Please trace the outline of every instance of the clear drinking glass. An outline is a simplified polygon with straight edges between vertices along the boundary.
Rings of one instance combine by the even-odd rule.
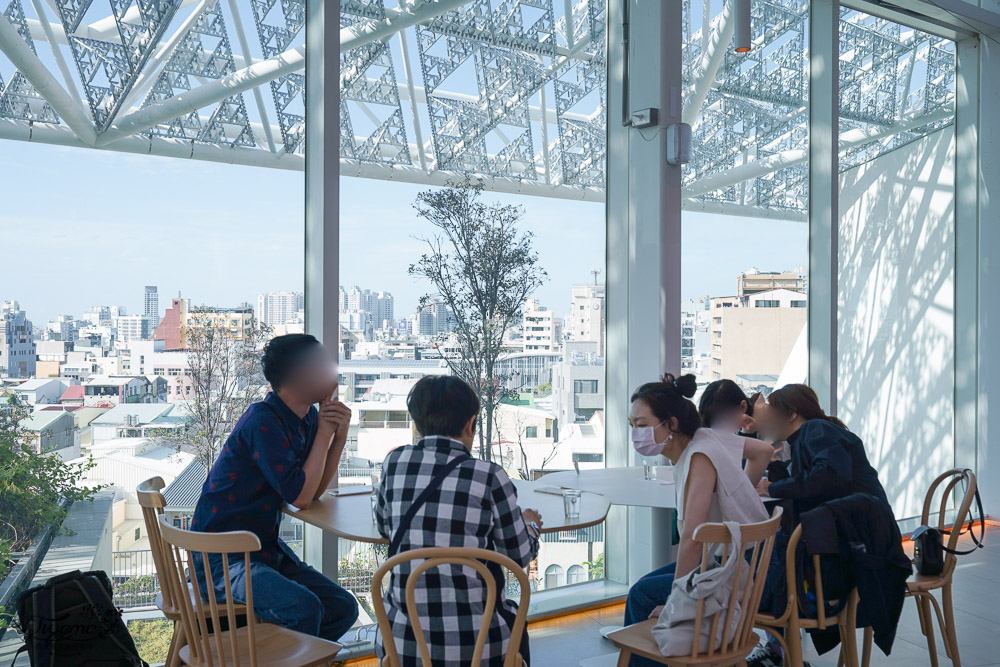
[[[579,517],[582,491],[574,489],[564,489],[562,493],[564,503],[565,517],[571,519],[575,519]]]
[[[645,480],[651,481],[655,481],[657,478],[657,466],[655,462],[646,461],[644,464],[644,476]]]
[[[378,468],[373,468],[371,471],[371,484],[372,488],[371,495],[371,500],[372,520],[374,524],[376,521],[376,516],[377,494],[380,482],[381,472]]]

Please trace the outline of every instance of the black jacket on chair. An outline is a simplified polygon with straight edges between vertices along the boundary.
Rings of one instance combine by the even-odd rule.
[[[875,642],[886,655],[890,653],[904,601],[907,580],[912,572],[912,566],[902,547],[902,537],[891,508],[884,499],[867,493],[855,493],[840,499],[830,501],[800,515],[803,542],[807,556],[820,554],[822,561],[824,590],[849,590],[856,585],[859,596],[857,627],[873,627]],[[811,633],[818,653],[827,651],[839,644],[839,633],[835,627],[825,631]],[[828,579],[832,587],[827,588]]]

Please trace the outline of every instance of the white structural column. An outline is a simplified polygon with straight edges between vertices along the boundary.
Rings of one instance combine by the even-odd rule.
[[[609,82],[607,216],[607,461],[609,468],[634,464],[640,460],[631,448],[627,425],[630,393],[641,384],[656,380],[663,371],[678,372],[680,363],[680,222],[681,210],[680,167],[670,167],[665,160],[665,126],[681,119],[681,3],[628,0],[608,3]],[[607,573],[611,580],[632,583],[651,569],[669,563],[672,530],[670,510],[631,509],[614,511],[609,515]],[[654,107],[659,109],[660,126],[643,129],[622,126],[622,93],[627,75],[628,111]],[[624,12],[628,9],[629,73],[623,72]]]
[[[837,406],[838,224],[839,220],[838,191],[839,53],[839,4],[837,0],[812,0],[810,4],[809,29],[809,83],[809,211],[809,247],[808,381],[819,397],[821,405],[831,414],[836,414]]]
[[[978,203],[979,99],[979,39],[969,38],[956,42],[955,175],[955,259],[954,288],[954,465],[975,469],[977,444],[976,416],[978,401],[978,283],[979,209]]]
[[[996,289],[1000,281],[1000,203],[1000,119],[995,111],[1000,107],[1000,78],[996,74],[1000,69],[1000,30],[989,39],[982,39],[979,46],[980,56],[978,72],[979,98],[978,118],[979,126],[979,236],[978,259],[979,268],[978,303],[979,318],[978,337],[979,372],[978,377],[978,470],[985,511],[995,517],[1000,510],[1000,345],[1000,301]]]
[[[340,89],[339,82],[340,52],[337,40],[340,34],[340,0],[307,0],[306,47],[307,54],[305,100],[306,109],[305,222],[305,329],[317,338],[335,355],[339,347],[339,133]],[[336,536],[311,526],[305,526],[304,550],[306,561],[333,579],[337,579],[338,553]]]

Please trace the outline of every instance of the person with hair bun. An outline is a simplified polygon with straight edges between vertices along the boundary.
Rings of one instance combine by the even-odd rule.
[[[626,601],[625,624],[630,625],[658,615],[669,595],[674,578],[688,574],[701,563],[701,545],[693,540],[694,530],[703,523],[733,521],[743,524],[765,521],[769,516],[748,475],[753,474],[759,479],[770,458],[771,448],[762,442],[717,430],[702,428],[701,416],[691,400],[697,389],[694,375],[674,376],[668,373],[659,381],[641,385],[632,396],[629,417],[633,447],[643,456],[664,455],[673,463],[678,523],[680,538],[677,562],[659,568],[641,578],[630,590]],[[658,663],[633,655],[629,667],[644,667]],[[741,453],[745,448],[751,451],[747,473],[741,467]]]

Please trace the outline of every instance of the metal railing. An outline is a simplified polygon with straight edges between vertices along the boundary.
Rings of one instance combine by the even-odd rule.
[[[151,550],[137,550],[135,551],[112,551],[112,566],[111,577],[113,585],[113,599],[116,606],[123,609],[149,608],[155,606],[155,601],[160,589]]]

